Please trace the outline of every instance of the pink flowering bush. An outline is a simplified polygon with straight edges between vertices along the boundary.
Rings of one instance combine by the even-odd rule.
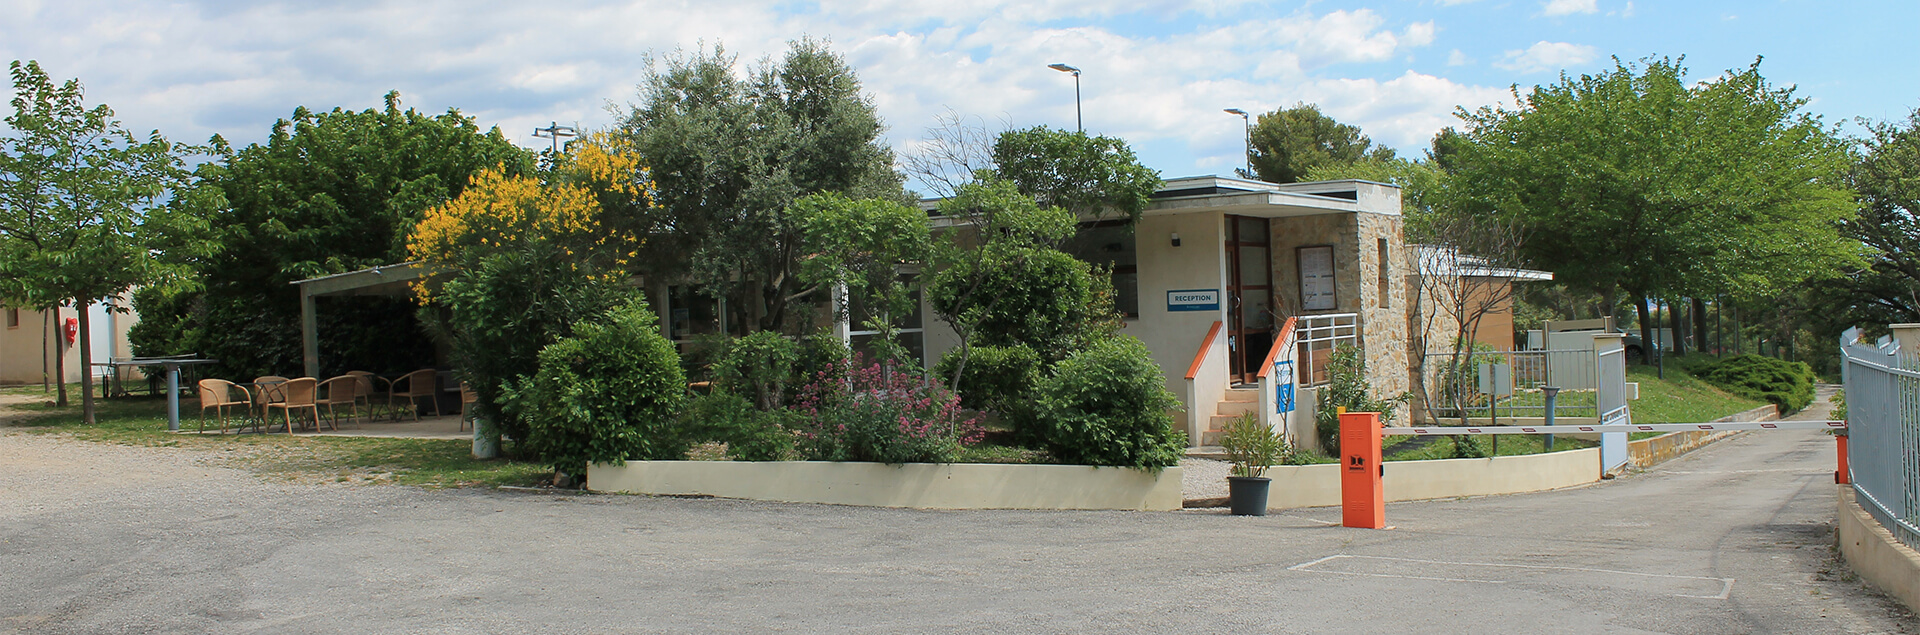
[[[978,442],[984,434],[974,419],[962,417],[959,396],[914,369],[890,362],[863,365],[857,358],[853,363],[832,365],[816,373],[801,392],[794,409],[806,416],[797,429],[799,450],[809,460],[902,463],[938,463],[954,461],[964,447]]]

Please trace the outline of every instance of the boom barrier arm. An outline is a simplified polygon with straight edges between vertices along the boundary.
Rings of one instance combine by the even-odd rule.
[[[1458,426],[1386,427],[1381,430],[1383,435],[1452,435],[1610,433],[1716,431],[1803,429],[1847,429],[1846,421],[1817,421],[1724,422],[1691,424],[1621,424],[1530,426]]]

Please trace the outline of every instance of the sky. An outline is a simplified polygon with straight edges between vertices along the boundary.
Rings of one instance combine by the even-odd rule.
[[[605,129],[637,99],[636,88],[665,55],[719,45],[738,55],[740,72],[779,54],[797,37],[825,38],[852,65],[888,126],[884,140],[899,153],[911,152],[948,110],[990,129],[1075,125],[1074,79],[1046,66],[1060,62],[1080,68],[1086,131],[1126,139],[1164,177],[1227,173],[1244,163],[1243,124],[1227,107],[1260,113],[1305,102],[1408,156],[1420,156],[1434,133],[1457,122],[1454,111],[1511,102],[1511,87],[1529,88],[1650,56],[1683,56],[1693,79],[1706,80],[1764,57],[1762,75],[1810,100],[1808,109],[1848,134],[1860,134],[1855,119],[1901,120],[1920,106],[1920,70],[1910,32],[1920,21],[1920,2],[1568,0],[1454,0],[1260,3],[1231,0],[922,0],[498,3],[473,0],[350,0],[341,2],[0,0],[0,59],[38,60],[55,79],[80,78],[91,103],[109,103],[129,129],[196,143],[218,132],[235,145],[261,141],[294,107],[377,109],[385,92],[397,89],[406,105],[434,113],[454,108],[530,147],[545,146],[531,131],[550,122]]]

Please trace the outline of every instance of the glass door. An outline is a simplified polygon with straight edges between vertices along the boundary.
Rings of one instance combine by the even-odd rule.
[[[1272,271],[1268,219],[1228,215],[1226,219],[1227,229],[1225,244],[1228,272],[1227,300],[1230,373],[1235,384],[1255,384],[1257,375],[1273,342]]]

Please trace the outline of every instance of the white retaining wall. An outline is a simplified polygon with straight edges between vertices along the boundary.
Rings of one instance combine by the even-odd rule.
[[[1057,465],[994,464],[887,464],[847,462],[630,461],[621,466],[595,464],[588,469],[588,488],[595,491],[661,495],[700,495],[770,501],[945,509],[1040,509],[1164,511],[1180,509],[1183,502],[1180,467],[1167,468],[1157,473],[1127,468]]]

